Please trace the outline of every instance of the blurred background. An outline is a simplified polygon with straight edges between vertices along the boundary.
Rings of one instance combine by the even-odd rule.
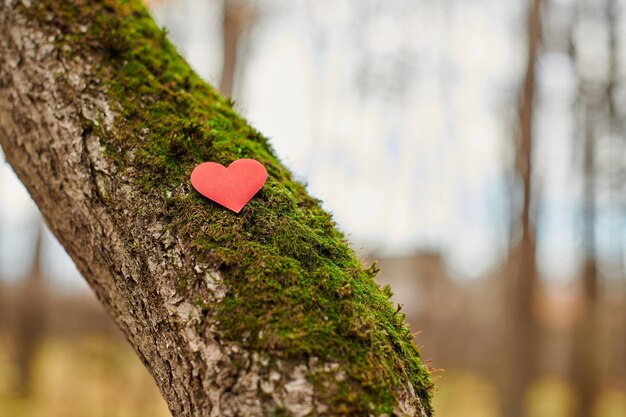
[[[278,154],[333,215],[365,262],[379,261],[381,284],[390,284],[413,329],[436,378],[435,406],[438,417],[626,417],[626,0],[152,0],[149,5],[185,57],[200,74],[237,102],[237,109],[271,140]],[[5,161],[0,161],[0,416],[168,416],[168,412],[149,375],[101,308],[59,244],[46,228],[28,194]]]

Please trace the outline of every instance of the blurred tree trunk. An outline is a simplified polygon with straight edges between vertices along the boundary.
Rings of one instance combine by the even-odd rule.
[[[597,264],[597,253],[595,232],[596,224],[596,185],[598,173],[596,167],[597,130],[604,112],[610,129],[614,129],[616,110],[613,96],[617,81],[616,18],[615,1],[607,0],[605,4],[605,16],[609,31],[608,60],[609,73],[607,75],[606,86],[603,90],[596,82],[588,80],[579,72],[578,103],[582,110],[583,154],[582,172],[583,176],[583,241],[585,254],[580,283],[582,306],[581,316],[574,330],[572,365],[574,387],[577,399],[575,417],[592,417],[599,390],[600,380],[600,359],[597,354],[596,341],[601,338],[599,326],[600,308],[600,282]],[[572,50],[574,59],[578,58],[578,46],[574,41]],[[582,8],[587,3],[583,0],[578,7]]]
[[[390,294],[376,285],[374,268],[365,269],[326,213],[277,159],[266,139],[235,113],[228,102],[191,70],[138,0],[45,0],[37,2],[6,0],[0,3],[0,142],[8,160],[37,203],[47,223],[155,379],[174,416],[271,416],[348,415],[429,416],[432,384],[403,316],[389,301]],[[239,214],[233,214],[199,195],[188,183],[192,169],[205,160],[226,164],[245,157],[258,159],[268,169],[268,182]]]
[[[609,78],[606,89],[606,96],[608,101],[610,126],[611,132],[617,142],[615,145],[619,154],[621,149],[622,156],[626,151],[626,126],[623,113],[624,109],[619,108],[617,100],[618,90],[623,80],[620,76],[621,63],[620,50],[621,46],[619,32],[618,20],[624,11],[625,4],[619,5],[617,0],[607,0],[607,17],[609,28]],[[610,335],[611,344],[618,347],[616,351],[626,351],[626,266],[624,262],[626,257],[622,256],[622,260],[618,264],[619,271],[616,275],[622,278],[621,285],[617,287],[622,297],[620,316],[622,325],[617,328],[621,329]],[[611,190],[622,216],[626,219],[626,166],[619,159],[611,171]],[[626,355],[618,355],[616,360],[617,378],[626,381]],[[626,248],[626,236],[618,232],[616,243],[618,248]]]
[[[249,30],[253,19],[253,10],[248,0],[223,0],[223,17],[222,22],[223,44],[223,60],[222,73],[219,87],[221,94],[228,97],[232,96],[238,62],[238,54],[241,37]]]
[[[536,354],[538,339],[538,324],[534,315],[533,306],[537,289],[535,226],[531,214],[533,203],[533,186],[532,163],[534,106],[536,83],[536,67],[541,39],[541,10],[542,2],[538,0],[530,0],[527,21],[527,62],[525,76],[520,90],[519,105],[519,133],[516,154],[516,172],[522,186],[522,201],[518,224],[521,234],[518,245],[514,245],[510,257],[516,266],[507,287],[508,310],[505,314],[507,321],[504,359],[505,363],[503,369],[507,370],[502,385],[503,415],[507,417],[522,417],[525,413],[525,399],[528,388],[535,375],[536,369]]]
[[[599,299],[599,286],[596,256],[595,233],[595,182],[596,178],[595,165],[595,133],[597,116],[589,97],[583,97],[584,115],[584,153],[583,157],[584,193],[584,229],[585,259],[581,276],[581,286],[583,307],[580,319],[577,323],[574,336],[573,377],[577,400],[576,417],[592,417],[594,413],[594,406],[598,391],[599,375],[600,370],[595,342],[599,339],[598,319]]]
[[[30,396],[32,385],[32,369],[37,352],[43,339],[45,327],[44,304],[46,300],[46,289],[41,266],[41,251],[43,235],[43,225],[39,224],[33,256],[32,266],[21,287],[16,300],[17,312],[17,321],[14,328],[15,352],[17,366],[16,391],[20,396]]]

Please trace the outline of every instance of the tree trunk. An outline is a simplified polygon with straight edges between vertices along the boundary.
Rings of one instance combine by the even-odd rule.
[[[39,223],[31,268],[17,295],[17,322],[13,331],[15,343],[15,356],[17,367],[16,384],[16,391],[20,396],[27,397],[32,393],[32,372],[37,353],[45,334],[46,328],[45,305],[47,301],[47,290],[44,279],[41,263],[41,254],[44,226]]]
[[[609,31],[609,80],[606,90],[606,97],[608,101],[611,131],[616,137],[616,150],[622,149],[622,154],[626,149],[626,126],[623,109],[620,107],[618,95],[619,87],[625,80],[620,71],[623,66],[620,59],[620,52],[623,46],[620,36],[619,16],[624,9],[617,0],[608,0],[606,7]],[[611,192],[614,197],[618,208],[618,212],[622,213],[622,218],[626,217],[626,180],[626,164],[617,164],[610,174],[611,178]],[[626,324],[626,265],[624,261],[626,257],[622,257],[622,261],[617,264],[621,278],[621,284],[618,288],[624,298],[617,313],[625,319],[621,322]],[[626,350],[626,325],[619,326],[620,330],[613,332],[610,337],[612,346],[622,346],[621,352]],[[616,369],[616,374],[621,375],[622,380],[626,382],[626,355],[619,355],[612,368]],[[616,247],[626,248],[626,237],[622,232],[616,240]]]
[[[235,83],[235,77],[238,62],[237,58],[241,36],[248,31],[254,18],[252,6],[248,2],[248,0],[223,0],[222,37],[223,35],[223,62],[219,88],[221,94],[227,97],[232,96]]]
[[[28,189],[50,227],[154,377],[174,416],[306,416],[366,415],[430,416],[431,381],[403,318],[390,303],[388,293],[374,283],[375,268],[365,270],[328,215],[280,163],[264,137],[249,126],[215,90],[197,77],[154,23],[139,0],[60,1],[1,0],[0,13],[0,139],[7,160]],[[246,156],[262,161],[269,173],[268,183],[238,216],[195,193],[188,180],[194,166],[208,160],[225,164]]]
[[[537,289],[536,252],[535,226],[532,220],[531,211],[533,200],[533,180],[532,167],[534,102],[536,86],[536,67],[541,37],[541,0],[530,0],[527,21],[527,41],[528,55],[524,81],[520,89],[519,116],[519,136],[516,153],[516,169],[522,188],[522,205],[519,217],[519,227],[521,231],[520,242],[512,249],[510,257],[515,265],[514,271],[508,284],[506,298],[509,302],[506,314],[506,331],[504,361],[505,379],[501,385],[503,415],[507,417],[523,417],[525,413],[525,397],[536,372],[536,357],[538,338],[538,325],[533,310],[533,306]]]
[[[598,394],[599,374],[600,369],[596,352],[596,341],[601,339],[598,326],[599,300],[599,280],[597,268],[595,236],[596,214],[596,190],[595,149],[598,109],[589,102],[595,99],[587,96],[585,92],[581,91],[581,101],[584,107],[584,148],[583,152],[584,206],[584,227],[585,261],[581,276],[581,296],[583,303],[582,314],[574,330],[572,367],[573,373],[573,383],[577,400],[575,417],[590,417],[594,415],[595,402]],[[585,90],[585,82],[580,89]]]
[[[602,339],[600,327],[600,280],[597,261],[597,248],[595,235],[596,221],[596,185],[598,173],[596,169],[596,152],[598,136],[596,132],[605,111],[608,121],[612,123],[614,113],[612,95],[614,88],[615,55],[613,40],[609,37],[609,76],[606,81],[606,87],[603,91],[596,89],[593,81],[588,79],[582,74],[578,73],[578,103],[583,117],[579,127],[582,134],[583,217],[582,230],[584,249],[584,262],[580,279],[580,290],[582,303],[581,316],[573,331],[572,352],[572,374],[573,386],[577,401],[574,417],[593,417],[595,413],[595,405],[600,389],[601,369],[596,345],[598,340]],[[607,2],[605,11],[609,32],[612,36],[613,29],[611,21],[616,13],[610,2]],[[573,43],[573,57],[575,61],[578,57],[578,45]],[[578,7],[582,10],[586,6],[586,1],[581,1]]]

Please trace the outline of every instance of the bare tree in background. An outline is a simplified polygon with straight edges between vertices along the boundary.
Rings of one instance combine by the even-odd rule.
[[[248,0],[223,0],[223,17],[222,21],[223,29],[223,62],[222,73],[219,85],[219,89],[222,94],[227,97],[232,96],[238,62],[238,54],[240,42],[245,33],[249,31],[254,18],[254,9]]]
[[[580,86],[581,103],[583,107],[584,140],[583,151],[584,203],[584,230],[583,234],[585,253],[581,282],[583,305],[583,312],[575,330],[573,378],[578,402],[576,410],[576,417],[591,417],[593,413],[593,408],[598,389],[598,364],[596,359],[594,343],[598,335],[597,318],[598,314],[599,282],[596,254],[595,231],[596,211],[595,207],[596,193],[596,174],[595,163],[597,114],[593,97],[589,96],[585,89],[589,87],[583,80]]]
[[[617,0],[607,0],[607,18],[609,29],[609,72],[606,93],[609,121],[612,137],[617,143],[613,144],[617,147],[617,154],[626,155],[626,126],[623,113],[624,109],[620,109],[617,98],[618,90],[624,81],[620,77],[620,70],[624,64],[623,57],[620,57],[620,41],[618,20],[626,4],[622,2],[621,7]],[[611,164],[610,181],[611,192],[623,216],[626,216],[625,206],[626,202],[626,164],[620,163],[624,160],[617,158],[616,162]],[[623,260],[626,258],[622,256],[622,260],[618,264],[619,271],[618,275],[623,280],[618,288],[623,298],[621,316],[626,318],[626,267]],[[610,339],[612,344],[626,348],[626,326],[621,326],[621,330],[611,334]],[[616,366],[619,374],[626,376],[626,354],[617,358]],[[617,245],[623,248],[626,243],[624,236],[618,230]]]
[[[617,39],[616,26],[617,4],[614,0],[606,0],[604,6],[604,18],[608,27],[608,72],[603,86],[598,80],[589,79],[585,74],[584,68],[578,73],[578,103],[581,115],[583,192],[583,227],[584,261],[580,281],[582,308],[581,316],[574,330],[572,366],[574,386],[578,403],[576,409],[575,417],[592,417],[601,386],[600,359],[597,353],[596,342],[601,336],[601,280],[598,270],[597,247],[596,239],[598,178],[600,174],[597,160],[599,127],[604,123],[609,134],[619,130],[617,112],[615,101],[615,90],[617,86]],[[580,59],[580,38],[572,42],[572,52],[575,59]],[[582,0],[579,5],[579,17],[584,8],[592,5],[587,1]]]
[[[505,373],[501,386],[501,392],[503,415],[510,417],[523,417],[525,408],[525,394],[535,374],[536,351],[538,339],[538,326],[532,310],[537,286],[535,226],[531,214],[533,203],[533,185],[532,164],[534,105],[536,86],[536,67],[541,39],[541,0],[530,0],[527,21],[527,62],[524,80],[520,88],[518,121],[519,126],[515,168],[522,188],[522,199],[518,225],[521,236],[518,244],[513,247],[510,258],[515,264],[507,288],[508,310],[506,314],[506,338],[503,342],[506,348],[503,356]]]
[[[39,223],[31,268],[18,294],[16,322],[14,327],[15,355],[17,366],[16,390],[19,395],[26,396],[30,394],[32,386],[32,373],[33,365],[37,351],[43,339],[43,334],[45,327],[44,303],[46,298],[46,289],[41,264],[41,252],[43,236],[43,223]]]

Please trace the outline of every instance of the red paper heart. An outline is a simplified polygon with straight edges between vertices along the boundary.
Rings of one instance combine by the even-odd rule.
[[[261,163],[252,159],[240,159],[231,163],[227,168],[216,162],[206,162],[199,165],[194,169],[191,175],[191,182],[193,186],[199,193],[238,214],[245,205],[263,186],[267,178],[267,171]]]

